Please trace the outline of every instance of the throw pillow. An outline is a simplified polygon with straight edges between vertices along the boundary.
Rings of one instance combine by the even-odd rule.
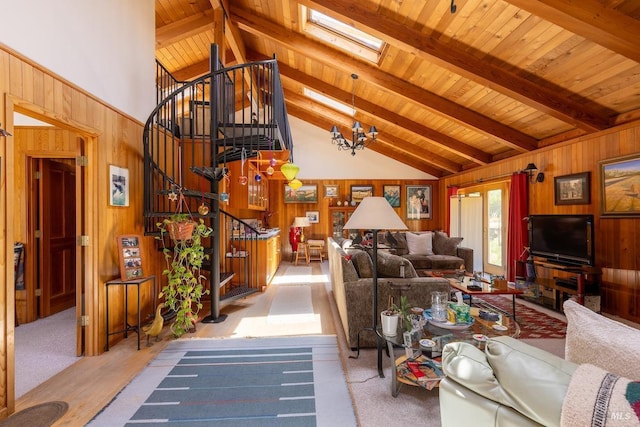
[[[373,264],[371,258],[368,253],[362,250],[350,250],[346,252],[352,256],[351,261],[352,261],[357,272],[360,278],[371,278],[373,275]]]
[[[435,254],[442,255],[457,256],[457,248],[464,238],[460,237],[448,237],[446,233],[441,231],[435,231],[433,237],[433,249]]]
[[[408,232],[405,233],[407,243],[408,253],[414,255],[434,255],[432,244],[433,232],[427,232],[419,234]]]
[[[397,243],[396,246],[396,252],[394,252],[398,255],[403,255],[408,254],[407,243],[405,236],[405,233],[397,232],[393,235]]]
[[[388,253],[384,251],[377,251],[377,272],[379,277],[392,278],[398,278],[402,277],[407,278],[411,278],[418,277],[414,268],[410,261],[402,257]],[[404,272],[404,275],[400,274]]]
[[[390,247],[394,249],[397,248],[398,243],[397,241],[390,231],[386,231],[385,236],[384,234],[385,240],[385,241]]]
[[[572,300],[566,300],[563,305],[564,312],[567,318],[567,327],[565,347],[565,359],[578,364],[584,364],[588,363],[599,367],[611,373],[636,381],[640,380],[640,371],[638,367],[640,363],[640,330],[633,328],[594,312]]]

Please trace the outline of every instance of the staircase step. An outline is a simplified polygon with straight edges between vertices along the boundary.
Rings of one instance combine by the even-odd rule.
[[[254,293],[256,293],[259,291],[257,289],[253,288],[239,286],[231,289],[225,294],[220,296],[220,302],[226,301],[231,301],[237,299],[243,298]]]
[[[227,284],[235,275],[235,273],[233,272],[221,272],[220,275],[220,288],[221,288]]]
[[[228,171],[228,168],[220,167],[212,168],[214,167],[199,167],[193,166],[189,169],[196,174],[206,178],[213,182],[214,181],[220,181]]]

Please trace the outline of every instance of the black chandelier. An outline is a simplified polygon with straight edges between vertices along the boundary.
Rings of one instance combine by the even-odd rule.
[[[351,130],[352,130],[352,141],[347,140],[339,130],[337,125],[333,125],[330,131],[332,143],[337,145],[338,150],[350,150],[353,157],[355,154],[356,150],[362,150],[372,142],[375,141],[378,133],[375,126],[371,126],[367,135],[359,121],[355,120],[355,83],[358,78],[358,74],[352,74],[351,76],[353,80],[352,95],[352,113],[354,120]]]

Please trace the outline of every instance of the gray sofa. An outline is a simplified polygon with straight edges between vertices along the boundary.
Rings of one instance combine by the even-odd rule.
[[[361,330],[359,347],[376,347],[376,337],[373,331],[366,329],[372,327],[373,321],[372,275],[373,263],[369,254],[366,250],[349,247],[343,248],[340,244],[350,242],[342,240],[339,242],[330,237],[327,246],[332,288],[333,293],[349,347],[355,349],[358,345],[358,334]],[[409,260],[379,250],[378,255],[378,308],[380,312],[387,307],[390,294],[394,296],[395,300],[399,303],[399,294],[397,290],[391,289],[393,285],[408,285],[408,289],[402,290],[402,295],[406,295],[410,306],[426,308],[430,307],[431,291],[446,291],[450,289],[448,281],[442,278],[419,277]]]
[[[594,423],[591,417],[605,417],[607,425],[640,426],[640,421],[630,405],[635,399],[628,400],[627,383],[640,380],[640,331],[594,312],[572,300],[564,302],[564,311],[567,318],[567,330],[564,359],[511,337],[489,338],[484,351],[469,343],[459,342],[447,344],[443,350],[442,366],[446,376],[440,383],[439,394],[442,427],[461,427],[470,425],[489,426],[544,426],[581,427],[589,425],[605,425],[605,423]],[[631,423],[619,423],[622,419]]]
[[[390,247],[390,252],[408,259],[416,270],[448,270],[459,269],[461,265],[465,266],[466,271],[473,272],[473,249],[461,246],[462,237],[450,237],[443,231],[403,231],[394,233],[390,232],[379,233],[377,241]]]

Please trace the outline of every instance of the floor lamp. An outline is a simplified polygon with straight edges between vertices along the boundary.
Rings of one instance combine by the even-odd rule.
[[[377,265],[377,238],[379,230],[407,230],[407,227],[395,211],[384,197],[365,197],[360,203],[345,225],[343,229],[367,230],[371,230],[373,234],[373,253],[372,260],[373,264],[372,281],[372,296],[373,300],[372,329],[376,335],[378,362],[378,369],[379,375],[382,379],[384,376],[382,369],[382,347],[383,349],[382,337],[378,329],[378,321],[380,314],[378,310],[378,288]]]

